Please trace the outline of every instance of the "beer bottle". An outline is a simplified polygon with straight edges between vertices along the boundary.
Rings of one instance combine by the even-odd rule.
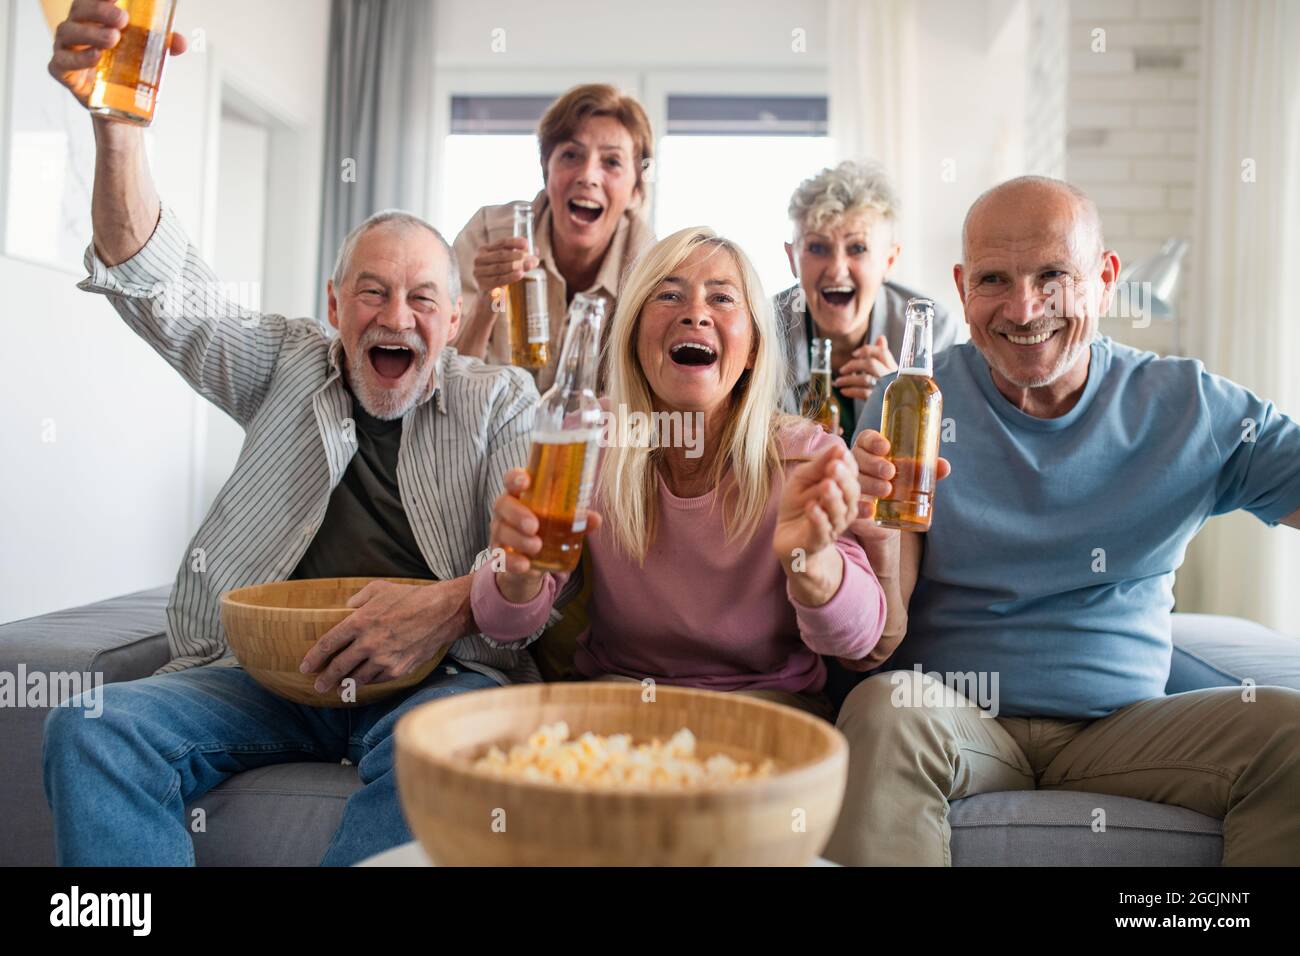
[[[802,415],[818,424],[831,435],[839,435],[840,408],[832,392],[831,358],[832,344],[829,338],[814,338],[810,346],[811,360],[811,380],[803,401]]]
[[[542,550],[529,558],[534,569],[558,572],[573,571],[579,559],[598,457],[598,443],[601,427],[601,407],[594,393],[599,355],[600,327],[604,317],[605,303],[600,297],[577,294],[570,309],[568,325],[554,382],[539,402],[528,466],[530,485],[521,495],[521,501],[538,518]]]
[[[143,127],[151,125],[171,36],[176,0],[130,0],[117,5],[127,10],[129,19],[115,48],[104,51],[95,70],[95,81],[88,98],[87,107],[92,113]]]
[[[890,444],[889,458],[896,468],[890,498],[877,500],[875,511],[876,525],[903,530],[926,531],[930,527],[936,478],[942,410],[942,394],[933,379],[932,347],[933,301],[914,297],[907,304],[905,330],[898,374],[884,392],[881,431]]]
[[[510,338],[512,363],[523,368],[538,369],[545,367],[549,359],[548,350],[550,331],[547,297],[547,276],[540,266],[524,274],[523,278],[508,285],[504,294]],[[535,255],[532,205],[526,202],[515,202],[513,206],[513,237],[527,239],[527,256]]]

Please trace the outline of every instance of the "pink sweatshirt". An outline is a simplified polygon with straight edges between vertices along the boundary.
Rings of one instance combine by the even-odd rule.
[[[588,609],[589,629],[580,636],[575,666],[589,678],[609,673],[722,691],[776,689],[798,692],[820,692],[826,680],[822,654],[856,659],[865,656],[878,641],[885,618],[885,596],[859,543],[847,533],[835,543],[844,560],[843,580],[835,595],[819,608],[800,604],[790,595],[785,574],[771,547],[781,488],[777,482],[764,517],[749,542],[727,547],[721,511],[713,508],[718,489],[693,499],[673,496],[660,476],[657,532],[642,566],[617,549],[604,528],[587,538],[593,579]],[[543,625],[566,575],[547,574],[537,597],[525,604],[514,604],[501,595],[489,563],[474,574],[471,596],[473,613],[482,634],[501,642],[524,639]],[[814,456],[838,439],[810,422],[787,427],[780,439],[785,456]]]

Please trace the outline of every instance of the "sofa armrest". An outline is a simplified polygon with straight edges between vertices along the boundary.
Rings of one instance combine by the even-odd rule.
[[[23,663],[27,671],[51,671],[102,672],[105,684],[152,675],[170,659],[165,632],[167,600],[171,586],[163,586],[86,605],[0,625],[0,669],[14,673],[18,664]]]
[[[6,782],[0,790],[0,866],[49,864],[54,862],[50,814],[44,797],[42,773],[43,726],[57,688],[70,686],[55,675],[90,675],[90,681],[101,680],[105,684],[149,676],[171,659],[165,629],[169,585],[74,608],[0,625],[0,678],[7,682],[16,699],[0,708],[0,779]],[[41,700],[27,689],[39,686],[45,691]],[[70,685],[82,690],[80,678]]]
[[[1300,690],[1300,639],[1241,618],[1213,615],[1177,613],[1172,615],[1173,657],[1166,693],[1170,694],[1217,686],[1238,686],[1248,679],[1259,685],[1282,686]]]

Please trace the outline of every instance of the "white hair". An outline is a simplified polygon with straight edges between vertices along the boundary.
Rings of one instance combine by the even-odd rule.
[[[386,209],[373,214],[350,232],[340,246],[331,277],[335,287],[341,286],[351,267],[351,261],[361,237],[372,228],[383,226],[393,226],[400,229],[423,228],[432,234],[441,244],[446,252],[448,261],[448,287],[449,297],[453,303],[461,294],[461,280],[457,258],[445,237],[432,224],[413,214],[398,209]]]
[[[795,223],[796,235],[804,229],[819,229],[847,215],[866,210],[875,210],[884,222],[888,223],[892,234],[900,213],[899,197],[883,166],[874,161],[844,161],[833,167],[828,167],[802,182],[792,195],[788,210],[790,219]]]

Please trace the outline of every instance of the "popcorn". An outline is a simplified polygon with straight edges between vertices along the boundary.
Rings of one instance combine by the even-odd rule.
[[[530,781],[546,781],[609,789],[629,786],[683,790],[767,777],[775,773],[775,762],[767,758],[756,766],[720,753],[703,759],[696,756],[697,738],[688,728],[681,728],[666,741],[654,739],[648,743],[633,745],[630,734],[598,735],[588,731],[570,741],[570,729],[564,720],[538,728],[523,744],[512,746],[508,752],[494,745],[474,765],[476,769]]]

